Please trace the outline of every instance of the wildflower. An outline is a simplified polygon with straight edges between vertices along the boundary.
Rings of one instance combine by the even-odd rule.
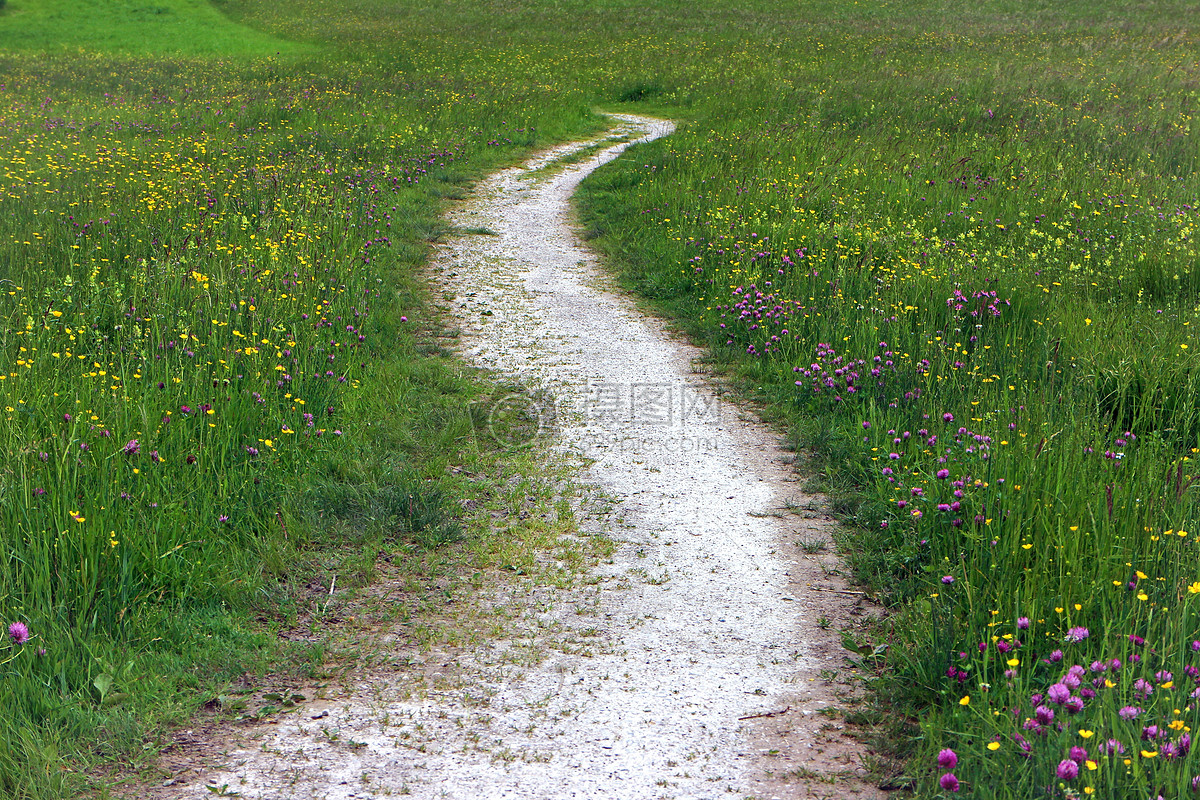
[[[140,446],[137,439],[129,441],[123,448],[122,451],[124,454],[129,456],[136,455],[140,452]]]
[[[939,480],[944,480],[948,478],[950,473],[948,469],[943,468],[937,471],[936,476]]]
[[[1030,621],[1028,617],[1020,617],[1017,621],[1017,628],[1020,630],[1024,630],[1028,629],[1030,625]]]
[[[1087,628],[1079,626],[1069,628],[1064,640],[1068,643],[1078,643],[1088,638],[1090,634]]]
[[[939,786],[945,791],[955,793],[959,791],[960,787],[959,781],[953,773],[947,772],[940,777]]]
[[[1044,705],[1039,705],[1035,710],[1035,717],[1038,723],[1044,726],[1048,725],[1053,721],[1055,716],[1054,711]]]
[[[1070,749],[1069,754],[1069,759],[1077,764],[1083,764],[1088,758],[1087,750],[1079,746],[1075,746]]]
[[[1142,709],[1140,707],[1132,706],[1125,706],[1120,709],[1118,713],[1121,718],[1128,720],[1134,719],[1142,713]]]
[[[11,640],[17,645],[21,645],[29,640],[30,634],[27,626],[20,621],[11,623],[8,629],[8,633]]]
[[[953,749],[947,748],[941,750],[937,756],[937,763],[939,767],[944,770],[953,770],[956,766],[958,762],[958,757],[956,753]]]
[[[1056,772],[1059,778],[1066,781],[1074,780],[1078,775],[1079,769],[1079,765],[1075,762],[1069,759],[1065,759],[1059,762]]]
[[[1058,705],[1062,705],[1067,702],[1071,695],[1071,690],[1064,683],[1055,683],[1047,690],[1047,696],[1050,701]]]
[[[1149,682],[1142,678],[1138,678],[1134,684],[1134,694],[1140,699],[1147,699],[1153,692],[1153,687]]]

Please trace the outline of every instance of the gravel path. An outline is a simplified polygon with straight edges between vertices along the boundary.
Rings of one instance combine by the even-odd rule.
[[[583,142],[560,147],[485,180],[451,218],[464,233],[442,248],[434,266],[437,284],[455,297],[466,358],[545,392],[537,403],[517,394],[494,410],[495,418],[526,423],[495,428],[507,437],[540,434],[589,464],[581,478],[614,500],[610,513],[582,521],[587,534],[603,533],[617,542],[615,554],[572,588],[513,591],[503,602],[526,604],[527,635],[461,651],[413,655],[409,671],[364,681],[340,700],[314,704],[302,714],[263,730],[229,754],[228,766],[181,786],[179,797],[212,797],[208,784],[255,798],[355,798],[407,794],[422,798],[579,798],[874,797],[858,779],[858,746],[844,737],[838,716],[821,710],[845,704],[829,671],[846,669],[836,631],[861,611],[827,551],[815,554],[832,524],[800,487],[772,433],[734,405],[721,401],[695,366],[701,353],[673,338],[624,296],[611,292],[572,229],[569,198],[583,177],[630,145],[610,139],[598,152]],[[670,122],[621,115],[613,135],[645,140],[671,133]],[[427,688],[416,697],[407,689],[415,673]],[[554,162],[575,153],[584,157],[564,167]]]

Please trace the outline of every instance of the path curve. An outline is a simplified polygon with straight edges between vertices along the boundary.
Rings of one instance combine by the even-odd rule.
[[[569,452],[581,454],[589,465],[582,479],[616,499],[611,513],[583,524],[616,540],[615,555],[575,588],[539,594],[529,600],[536,626],[561,645],[539,663],[520,663],[511,640],[423,661],[435,684],[419,699],[404,698],[404,674],[324,707],[327,716],[287,721],[231,755],[230,767],[190,786],[185,796],[210,796],[203,785],[225,786],[249,798],[354,798],[406,793],[413,797],[632,800],[671,798],[869,797],[875,794],[858,781],[857,747],[843,736],[837,717],[820,711],[844,703],[822,671],[844,669],[836,630],[855,610],[830,554],[805,554],[832,524],[801,491],[772,432],[718,397],[695,367],[701,354],[640,313],[628,298],[611,291],[573,231],[570,197],[584,176],[631,145],[671,133],[671,122],[623,115],[605,138],[558,147],[484,181],[450,219],[464,233],[443,246],[434,262],[438,286],[455,296],[466,358],[547,393],[528,413]],[[523,399],[514,397],[495,413],[512,415]],[[555,162],[583,152],[585,158],[563,167]]]

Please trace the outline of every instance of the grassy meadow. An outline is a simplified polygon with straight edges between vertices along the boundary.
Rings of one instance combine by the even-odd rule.
[[[460,511],[483,472],[500,501],[529,465],[475,435],[470,412],[492,389],[444,350],[438,291],[419,273],[444,207],[476,177],[533,149],[602,128],[597,109],[650,111],[680,120],[680,130],[598,172],[579,200],[587,232],[628,286],[676,317],[788,431],[848,521],[850,566],[893,612],[877,633],[872,686],[882,732],[906,767],[889,780],[922,796],[1184,798],[1200,783],[1190,735],[1200,717],[1200,527],[1193,484],[1200,447],[1198,142],[1191,129],[1200,91],[1200,42],[1186,24],[1200,8],[1184,2],[814,2],[459,2],[168,0],[143,3],[8,0],[0,9],[0,610],[8,636],[0,652],[0,797],[69,798],[115,763],[150,763],[163,733],[244,674],[262,675],[281,660],[318,670],[325,654],[280,646],[272,632],[302,616],[307,583],[338,573],[364,583],[381,556],[421,574],[439,560],[483,564],[529,532],[479,523]]]

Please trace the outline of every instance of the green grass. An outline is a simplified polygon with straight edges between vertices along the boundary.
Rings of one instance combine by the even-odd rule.
[[[88,50],[148,55],[176,54],[247,57],[304,52],[312,49],[233,22],[223,13],[222,4],[198,0],[11,0],[0,7],[0,50]]]
[[[416,576],[471,574],[497,561],[524,563],[532,542],[554,543],[553,531],[494,523],[488,510],[510,503],[514,491],[551,503],[550,489],[531,483],[540,468],[527,454],[507,454],[475,425],[473,408],[487,402],[494,387],[440,347],[444,332],[419,269],[444,227],[439,214],[470,180],[548,140],[520,117],[493,118],[511,103],[504,85],[465,96],[434,75],[398,79],[365,63],[315,59],[311,45],[253,58],[271,35],[234,36],[250,50],[223,60],[196,55],[242,29],[222,18],[208,37],[189,40],[189,25],[210,25],[213,8],[188,17],[179,3],[180,26],[162,30],[165,54],[122,52],[149,41],[133,28],[108,27],[111,40],[1,55],[0,282],[0,451],[0,619],[26,625],[33,639],[0,645],[0,700],[9,710],[0,722],[0,797],[74,797],[94,777],[121,765],[150,766],[159,738],[244,674],[266,682],[281,663],[300,673],[325,671],[323,648],[296,650],[271,634],[311,617],[309,583],[335,575],[350,589],[370,579],[381,556]],[[550,92],[524,90],[525,110],[556,138],[598,127],[584,107],[559,109]],[[461,511],[466,498],[479,502],[479,517]],[[43,24],[44,36],[81,33]]]
[[[27,622],[39,639],[5,651],[0,782],[15,797],[69,796],[79,783],[33,781],[64,757],[77,766],[130,758],[163,722],[182,717],[227,675],[264,664],[265,630],[300,613],[295,584],[341,558],[365,581],[378,551],[417,566],[431,553],[485,558],[505,543],[450,510],[477,489],[464,474],[512,470],[473,432],[470,407],[489,391],[444,353],[419,266],[442,229],[437,213],[475,177],[533,149],[601,128],[592,108],[650,110],[685,122],[673,137],[636,149],[586,182],[580,204],[591,236],[631,287],[677,318],[790,430],[854,527],[847,557],[889,607],[887,666],[871,686],[900,728],[892,740],[922,796],[944,795],[936,753],[954,748],[962,796],[1183,796],[1200,768],[1180,737],[1197,723],[1191,642],[1199,625],[1195,448],[1200,448],[1196,145],[1192,118],[1200,86],[1200,42],[1183,24],[1199,11],[1194,3],[862,2],[392,2],[161,2],[152,22],[135,5],[10,2],[0,15],[0,371],[2,381],[0,614]],[[1075,664],[1086,670],[1082,711],[1051,703],[1060,727],[1036,723],[1035,702]],[[94,751],[98,729],[123,731],[117,750]],[[1060,767],[1076,746],[1097,769]],[[156,675],[162,691],[126,692]],[[1149,724],[1169,732],[1149,743],[1140,737]],[[1101,752],[1114,738],[1126,754]]]
[[[847,557],[891,607],[889,669],[874,684],[879,700],[923,721],[891,744],[912,757],[920,797],[945,793],[934,757],[944,747],[958,752],[955,777],[969,796],[1018,798],[1092,789],[1102,796],[1185,795],[1195,772],[1184,734],[1197,723],[1191,692],[1200,571],[1194,541],[1198,513],[1192,482],[1200,429],[1196,399],[1197,298],[1195,145],[1187,105],[1197,92],[1196,43],[1173,25],[1182,7],[1154,7],[1119,22],[1106,7],[978,5],[951,17],[936,3],[873,14],[833,5],[812,37],[787,45],[765,36],[757,50],[771,55],[729,71],[736,92],[714,94],[695,124],[592,179],[584,188],[585,219],[630,286],[684,319],[815,454],[840,511],[857,529]],[[1073,664],[1083,668],[1084,682],[1067,679],[1084,706],[1077,714],[1044,698]],[[1085,748],[1095,769],[1059,766],[1073,747]],[[1038,704],[1057,712],[1057,726],[1038,723]],[[1118,674],[1092,669],[1115,658],[1124,666]],[[1165,732],[1158,740],[1140,741],[1150,724]],[[1129,759],[1099,748],[1113,738]],[[1142,709],[1134,721],[1117,713],[1130,704]]]

